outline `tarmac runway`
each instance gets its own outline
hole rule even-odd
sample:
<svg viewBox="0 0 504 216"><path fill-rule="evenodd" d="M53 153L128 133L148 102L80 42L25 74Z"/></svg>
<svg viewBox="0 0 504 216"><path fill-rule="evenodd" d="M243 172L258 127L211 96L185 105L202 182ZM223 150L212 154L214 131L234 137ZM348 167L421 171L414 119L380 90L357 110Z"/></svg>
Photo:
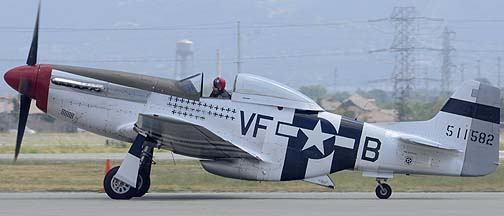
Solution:
<svg viewBox="0 0 504 216"><path fill-rule="evenodd" d="M0 193L0 215L105 215L109 216L142 215L146 216L151 215L252 215L256 216L267 215L287 215L291 216L300 215L387 215L422 215L500 215L504 209L504 193L396 193L388 200L378 200L373 193L158 193L148 194L144 197L126 201L110 200L105 194L91 193Z"/></svg>

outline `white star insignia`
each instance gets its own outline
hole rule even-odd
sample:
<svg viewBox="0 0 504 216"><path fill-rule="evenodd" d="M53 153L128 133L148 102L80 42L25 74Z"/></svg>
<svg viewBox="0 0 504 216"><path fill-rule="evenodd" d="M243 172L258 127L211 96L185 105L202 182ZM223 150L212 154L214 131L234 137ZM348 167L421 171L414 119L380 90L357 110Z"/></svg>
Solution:
<svg viewBox="0 0 504 216"><path fill-rule="evenodd" d="M313 130L306 129L302 128L301 129L303 132L308 138L308 139L304 146L302 150L303 151L313 146L315 146L324 156L325 154L324 146L323 142L328 139L334 137L334 135L322 132L321 126L321 122L320 119L317 123L317 124Z"/></svg>

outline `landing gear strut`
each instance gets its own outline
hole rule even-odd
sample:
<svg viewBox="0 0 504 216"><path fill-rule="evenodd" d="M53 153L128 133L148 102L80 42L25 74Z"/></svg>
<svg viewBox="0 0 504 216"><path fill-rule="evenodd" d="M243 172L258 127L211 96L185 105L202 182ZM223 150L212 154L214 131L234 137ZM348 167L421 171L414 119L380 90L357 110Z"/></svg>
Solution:
<svg viewBox="0 0 504 216"><path fill-rule="evenodd" d="M376 180L378 184L378 185L375 190L376 196L380 199L387 199L391 196L392 192L392 188L387 184L382 182L386 181L386 179L378 178Z"/></svg>
<svg viewBox="0 0 504 216"><path fill-rule="evenodd" d="M151 184L150 178L151 168L153 160L152 161L153 155L153 147L149 146L144 146L142 153L141 162L139 172L139 176L142 180L142 184L137 187L137 192L134 197L141 197L147 193L150 187L150 182Z"/></svg>
<svg viewBox="0 0 504 216"><path fill-rule="evenodd" d="M116 175L120 170L119 166L113 168L105 175L104 182L104 189L108 196L113 199L130 199L133 197L141 197L147 193L150 187L150 177L153 154L153 147L149 145L143 145L145 137L141 135L138 135L130 149L126 158L121 165L127 164L123 173L129 174L132 172L137 173L136 188L131 186L132 183L128 184L124 181L120 180ZM136 178L132 178L134 182ZM136 159L130 159L132 158L138 158Z"/></svg>

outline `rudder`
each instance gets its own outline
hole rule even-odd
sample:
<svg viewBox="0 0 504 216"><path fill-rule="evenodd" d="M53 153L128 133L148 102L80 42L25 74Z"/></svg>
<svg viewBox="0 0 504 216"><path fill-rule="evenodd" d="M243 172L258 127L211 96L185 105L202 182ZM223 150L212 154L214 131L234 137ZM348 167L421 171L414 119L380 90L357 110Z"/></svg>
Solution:
<svg viewBox="0 0 504 216"><path fill-rule="evenodd" d="M465 154L461 174L461 176L480 176L488 174L496 170L499 159L499 134L500 112L500 89L490 85L474 81L467 82L450 97L436 117L432 120L435 122L446 122L447 126L445 135L452 138L457 138L458 142L463 142L460 144L465 144Z"/></svg>

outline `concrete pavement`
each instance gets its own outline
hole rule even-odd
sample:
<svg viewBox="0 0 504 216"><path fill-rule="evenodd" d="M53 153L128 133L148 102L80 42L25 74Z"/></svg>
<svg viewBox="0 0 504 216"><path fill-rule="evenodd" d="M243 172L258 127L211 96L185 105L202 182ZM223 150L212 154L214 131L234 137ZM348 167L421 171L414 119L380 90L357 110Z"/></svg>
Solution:
<svg viewBox="0 0 504 216"><path fill-rule="evenodd" d="M148 194L144 197L125 201L111 200L104 194L94 193L0 193L0 215L49 215L53 216L64 215L82 216L93 215L121 216L134 215L228 215L251 215L255 216L278 215L300 216L313 215L348 215L399 216L410 215L415 216L438 215L455 215L459 216L468 215L500 215L504 209L504 193L396 193L388 200L378 200L373 193L156 193Z"/></svg>

